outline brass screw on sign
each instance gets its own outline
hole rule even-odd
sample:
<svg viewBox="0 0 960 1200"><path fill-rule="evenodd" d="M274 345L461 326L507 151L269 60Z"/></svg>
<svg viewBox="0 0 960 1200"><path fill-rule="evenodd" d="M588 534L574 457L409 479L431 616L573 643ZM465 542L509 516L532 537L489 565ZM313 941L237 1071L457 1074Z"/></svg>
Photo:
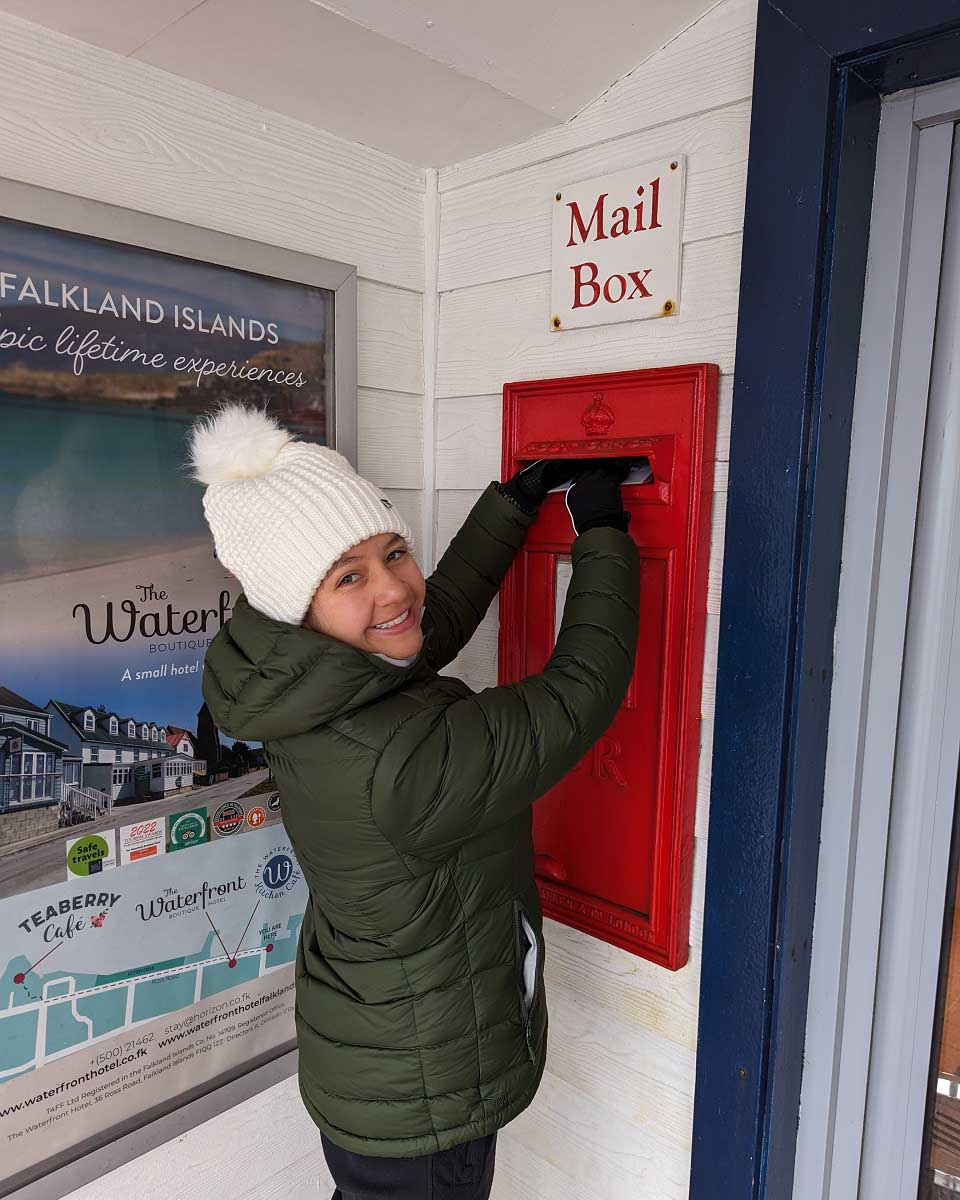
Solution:
<svg viewBox="0 0 960 1200"><path fill-rule="evenodd" d="M674 170L678 169L678 165L679 165L677 161L673 161L670 165L670 170Z"/></svg>
<svg viewBox="0 0 960 1200"><path fill-rule="evenodd" d="M553 316L552 321L552 325L554 329L561 329L561 318L558 316Z"/></svg>
<svg viewBox="0 0 960 1200"><path fill-rule="evenodd" d="M668 300L663 303L662 310L663 315L667 315L673 312L675 306L673 300Z"/></svg>
<svg viewBox="0 0 960 1200"><path fill-rule="evenodd" d="M555 199L558 203L561 199L561 193L557 192L555 196Z"/></svg>

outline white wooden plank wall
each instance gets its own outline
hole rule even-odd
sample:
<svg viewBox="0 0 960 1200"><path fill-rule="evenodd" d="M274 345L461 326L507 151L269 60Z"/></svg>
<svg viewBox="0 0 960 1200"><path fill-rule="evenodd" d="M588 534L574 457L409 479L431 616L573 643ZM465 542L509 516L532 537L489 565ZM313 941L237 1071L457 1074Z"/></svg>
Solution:
<svg viewBox="0 0 960 1200"><path fill-rule="evenodd" d="M534 1104L500 1134L494 1200L677 1200L688 1195L705 863L725 504L756 6L755 0L727 0L567 124L507 149L441 170L440 307L437 376L437 551L440 555L482 489L500 473L501 388L504 381L702 361L718 362L722 372L711 549L690 963L674 974L550 921L546 922L550 1050L544 1082ZM681 313L675 318L550 334L549 330L551 197L560 186L674 153L686 154L688 174L683 236ZM478 689L496 683L497 615L493 610L451 670Z"/></svg>
<svg viewBox="0 0 960 1200"><path fill-rule="evenodd" d="M359 469L390 491L423 545L422 332L424 171L389 156L149 66L98 49L0 13L0 175L38 185L357 265L358 275Z"/></svg>

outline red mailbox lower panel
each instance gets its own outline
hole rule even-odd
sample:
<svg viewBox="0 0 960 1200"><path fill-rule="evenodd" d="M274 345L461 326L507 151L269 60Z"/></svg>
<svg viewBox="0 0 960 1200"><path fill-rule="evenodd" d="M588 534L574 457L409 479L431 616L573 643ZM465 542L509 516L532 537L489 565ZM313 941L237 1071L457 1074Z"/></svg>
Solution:
<svg viewBox="0 0 960 1200"><path fill-rule="evenodd" d="M505 384L502 479L535 459L622 456L647 460L650 478L624 487L624 502L631 514L630 533L641 552L640 626L635 670L625 699L612 725L571 773L533 806L538 886L545 915L676 970L687 960L718 375L715 364L695 364L669 368ZM573 529L561 492L548 497L507 577L500 597L499 682L509 683L541 670L553 649L570 570Z"/></svg>

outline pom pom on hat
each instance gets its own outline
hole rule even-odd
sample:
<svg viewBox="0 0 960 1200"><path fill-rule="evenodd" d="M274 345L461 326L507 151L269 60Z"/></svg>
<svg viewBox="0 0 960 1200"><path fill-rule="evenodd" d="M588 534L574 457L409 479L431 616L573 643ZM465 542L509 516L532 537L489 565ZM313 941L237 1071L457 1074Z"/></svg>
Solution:
<svg viewBox="0 0 960 1200"><path fill-rule="evenodd" d="M223 404L217 412L199 420L192 429L189 445L189 455L194 478L207 485L219 484L233 479L249 478L266 474L275 463L280 450L294 437L263 410Z"/></svg>
<svg viewBox="0 0 960 1200"><path fill-rule="evenodd" d="M217 412L197 419L188 436L188 465L194 478L207 485L202 503L220 562L239 580L249 603L270 618L300 625L315 592L333 563L354 545L381 533L398 533L414 549L413 535L402 516L376 486L359 475L344 456L328 447L301 441L265 412L238 404L222 404Z"/></svg>

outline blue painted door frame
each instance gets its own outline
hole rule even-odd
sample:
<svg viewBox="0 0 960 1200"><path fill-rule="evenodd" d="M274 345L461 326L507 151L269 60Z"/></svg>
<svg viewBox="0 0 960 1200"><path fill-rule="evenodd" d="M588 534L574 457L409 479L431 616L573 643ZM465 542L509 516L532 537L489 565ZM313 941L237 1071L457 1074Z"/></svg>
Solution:
<svg viewBox="0 0 960 1200"><path fill-rule="evenodd" d="M853 398L881 95L960 75L960 0L760 0L758 24L735 375L708 852L690 1196L692 1200L791 1200L795 1156L842 532Z"/></svg>

